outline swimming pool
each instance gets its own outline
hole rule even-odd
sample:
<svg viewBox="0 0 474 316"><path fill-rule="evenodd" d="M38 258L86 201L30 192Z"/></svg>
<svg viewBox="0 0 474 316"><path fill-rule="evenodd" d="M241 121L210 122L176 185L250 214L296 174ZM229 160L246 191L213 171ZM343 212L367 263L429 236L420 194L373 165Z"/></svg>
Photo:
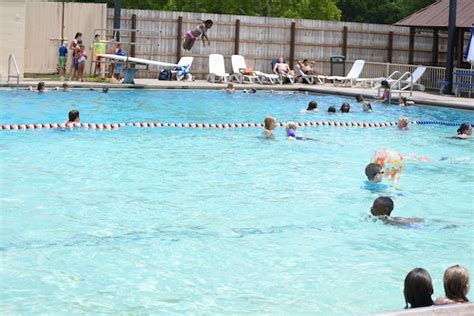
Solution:
<svg viewBox="0 0 474 316"><path fill-rule="evenodd" d="M125 127L111 131L76 130L64 132L50 130L0 131L1 168L0 311L5 314L81 313L274 313L361 314L401 309L404 305L402 290L404 277L413 267L422 266L430 272L434 282L436 296L443 296L442 275L447 266L458 263L474 272L473 225L473 140L459 141L447 138L455 133L456 127L422 125L403 132L393 128L317 127L299 128L298 132L319 141L286 141L283 128L277 128L275 141L263 141L260 128L218 129L150 128ZM474 114L461 111L420 107L401 108L374 104L375 113L363 113L360 105L345 97L283 93L225 94L219 91L111 91L107 94L88 91L34 93L23 91L0 91L0 124L18 124L64 122L69 109L79 109L82 122L192 122L215 123L262 122L265 115L273 115L280 121L341 121L378 122L395 121L403 114L412 119L474 122ZM397 190L389 186L380 192L369 191L364 184L364 168L376 148L391 147L406 155L412 153L443 161L427 162L408 161ZM391 195L395 202L394 216L426 218L426 223L419 228L403 229L372 222L366 218L372 202L378 195ZM329 115L326 108L344 101L351 102L354 113ZM319 103L320 112L309 114L298 113L313 99Z"/></svg>

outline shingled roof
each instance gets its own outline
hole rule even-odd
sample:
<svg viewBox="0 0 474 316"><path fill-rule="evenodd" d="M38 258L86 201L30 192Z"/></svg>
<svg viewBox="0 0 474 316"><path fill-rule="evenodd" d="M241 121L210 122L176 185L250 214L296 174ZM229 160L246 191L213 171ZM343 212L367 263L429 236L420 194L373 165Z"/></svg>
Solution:
<svg viewBox="0 0 474 316"><path fill-rule="evenodd" d="M395 23L394 25L399 26L421 27L428 28L447 28L449 19L449 0L438 0L437 2L420 10L405 18ZM456 28L470 28L474 23L474 0L457 0L457 5Z"/></svg>

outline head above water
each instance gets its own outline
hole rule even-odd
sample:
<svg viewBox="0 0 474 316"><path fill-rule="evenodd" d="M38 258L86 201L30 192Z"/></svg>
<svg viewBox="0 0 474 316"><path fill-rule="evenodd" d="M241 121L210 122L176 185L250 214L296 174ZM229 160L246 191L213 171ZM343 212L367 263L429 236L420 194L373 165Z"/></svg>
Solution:
<svg viewBox="0 0 474 316"><path fill-rule="evenodd" d="M371 214L374 216L390 216L391 212L392 212L394 207L394 203L392 199L389 197L377 197L379 198L375 199L371 208Z"/></svg>
<svg viewBox="0 0 474 316"><path fill-rule="evenodd" d="M455 265L450 267L445 271L444 276L444 285L445 293L446 297L452 300L459 302L467 302L469 301L466 296L469 290L469 272L466 268L459 265Z"/></svg>
<svg viewBox="0 0 474 316"><path fill-rule="evenodd" d="M232 83L228 83L227 85L227 89L234 89L234 85Z"/></svg>
<svg viewBox="0 0 474 316"><path fill-rule="evenodd" d="M383 168L381 165L374 163L370 163L366 166L365 171L365 173L367 177L370 182L380 182L382 179L383 172Z"/></svg>
<svg viewBox="0 0 474 316"><path fill-rule="evenodd" d="M286 131L291 130L289 129L296 130L297 128L297 126L295 122L290 121L286 123Z"/></svg>
<svg viewBox="0 0 474 316"><path fill-rule="evenodd" d="M466 122L467 123L462 123L458 129L457 132L458 135L462 135L462 134L470 136L472 133L472 128L471 124Z"/></svg>
<svg viewBox="0 0 474 316"><path fill-rule="evenodd" d="M103 93L107 93L109 90L109 88L107 87L103 87L102 90Z"/></svg>
<svg viewBox="0 0 474 316"><path fill-rule="evenodd" d="M276 119L274 117L268 116L264 118L264 125L265 129L269 130L273 130L276 126Z"/></svg>
<svg viewBox="0 0 474 316"><path fill-rule="evenodd" d="M306 110L309 111L311 111L317 109L317 102L313 100L314 101L310 101Z"/></svg>
<svg viewBox="0 0 474 316"><path fill-rule="evenodd" d="M66 90L69 88L69 85L66 83L63 83L62 87L65 91Z"/></svg>
<svg viewBox="0 0 474 316"><path fill-rule="evenodd" d="M68 115L69 121L70 122L79 122L80 118L80 116L79 111L75 110L71 110Z"/></svg>
<svg viewBox="0 0 474 316"><path fill-rule="evenodd" d="M370 102L367 101L363 101L363 110L364 112L373 111L372 107Z"/></svg>
<svg viewBox="0 0 474 316"><path fill-rule="evenodd" d="M341 105L340 110L340 112L345 113L349 113L350 111L350 107L349 103L345 102Z"/></svg>
<svg viewBox="0 0 474 316"><path fill-rule="evenodd" d="M357 102L361 102L364 101L364 97L361 95L359 94L355 96L355 98Z"/></svg>
<svg viewBox="0 0 474 316"><path fill-rule="evenodd" d="M424 307L434 305L431 297L433 293L433 289L432 280L429 274L425 269L421 268L415 268L407 274L404 283L404 295L406 304L405 308L411 308Z"/></svg>
<svg viewBox="0 0 474 316"><path fill-rule="evenodd" d="M37 87L37 91L44 91L45 89L45 83L43 82L38 82Z"/></svg>
<svg viewBox="0 0 474 316"><path fill-rule="evenodd" d="M333 106L329 106L328 109L328 113L336 113L336 108Z"/></svg>
<svg viewBox="0 0 474 316"><path fill-rule="evenodd" d="M408 127L409 123L409 119L407 117L403 116L401 117L400 118L397 123L398 128L403 129Z"/></svg>

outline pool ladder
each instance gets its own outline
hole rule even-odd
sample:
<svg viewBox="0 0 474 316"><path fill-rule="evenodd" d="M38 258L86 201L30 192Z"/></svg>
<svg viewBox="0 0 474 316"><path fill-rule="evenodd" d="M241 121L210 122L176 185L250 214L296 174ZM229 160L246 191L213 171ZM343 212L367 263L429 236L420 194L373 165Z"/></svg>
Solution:
<svg viewBox="0 0 474 316"><path fill-rule="evenodd" d="M20 73L19 68L14 55L12 54L9 55L8 66L8 71L7 84L11 83L10 82L10 78L16 78L16 84L17 88L19 87ZM11 70L12 61L16 71L16 75L12 75L11 72L12 68Z"/></svg>

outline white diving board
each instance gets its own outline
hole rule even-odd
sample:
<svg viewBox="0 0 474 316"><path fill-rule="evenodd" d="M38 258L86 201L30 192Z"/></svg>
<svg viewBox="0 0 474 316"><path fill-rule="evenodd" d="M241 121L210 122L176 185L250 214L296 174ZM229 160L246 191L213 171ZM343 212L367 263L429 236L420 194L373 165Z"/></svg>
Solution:
<svg viewBox="0 0 474 316"><path fill-rule="evenodd" d="M101 57L115 60L119 61L128 62L146 65L154 65L164 67L175 67L179 65L170 63L162 62L151 60L145 59L126 56L122 56L113 54L97 54L97 57Z"/></svg>

